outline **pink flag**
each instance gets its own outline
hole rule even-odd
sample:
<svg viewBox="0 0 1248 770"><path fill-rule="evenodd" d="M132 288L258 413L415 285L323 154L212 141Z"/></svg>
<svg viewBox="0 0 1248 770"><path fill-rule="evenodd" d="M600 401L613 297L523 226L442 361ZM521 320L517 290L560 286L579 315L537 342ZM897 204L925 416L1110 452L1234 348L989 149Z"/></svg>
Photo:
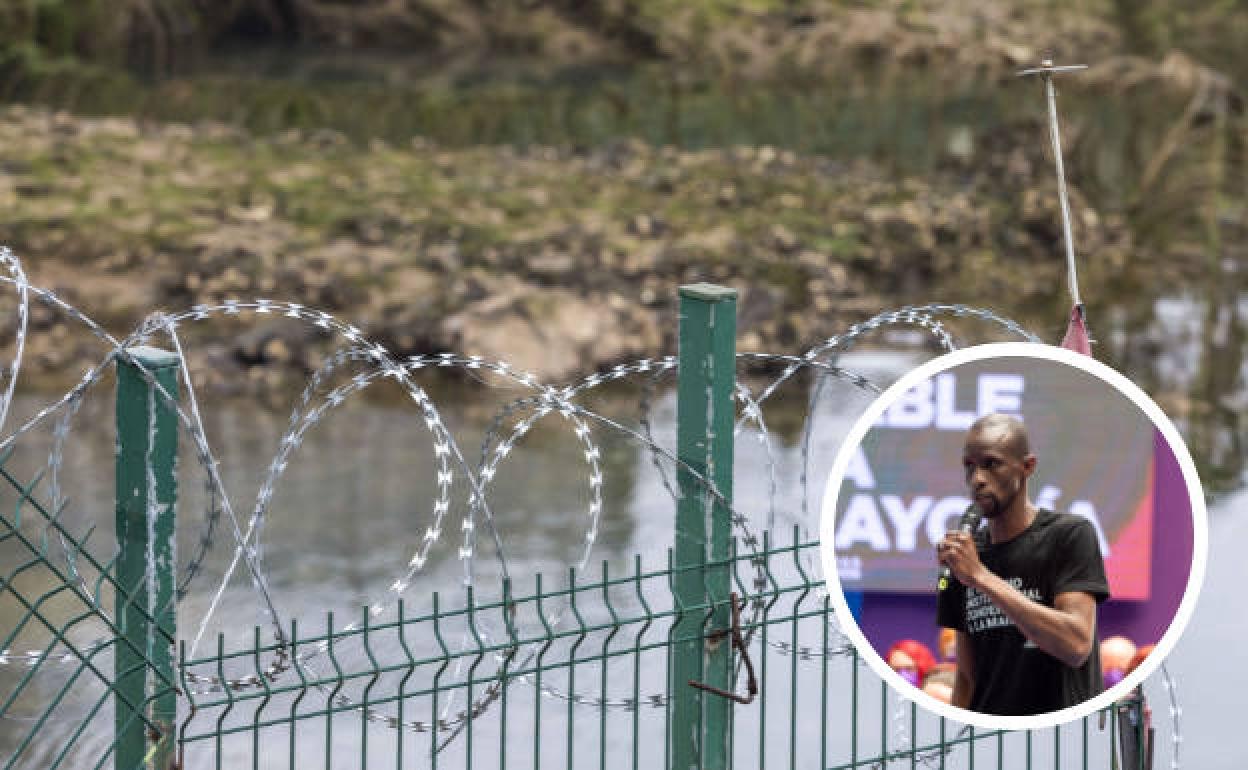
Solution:
<svg viewBox="0 0 1248 770"><path fill-rule="evenodd" d="M1091 355L1089 338L1084 321L1082 309L1079 305L1075 305L1072 309L1066 333L1061 343L1061 347L1086 355Z"/></svg>

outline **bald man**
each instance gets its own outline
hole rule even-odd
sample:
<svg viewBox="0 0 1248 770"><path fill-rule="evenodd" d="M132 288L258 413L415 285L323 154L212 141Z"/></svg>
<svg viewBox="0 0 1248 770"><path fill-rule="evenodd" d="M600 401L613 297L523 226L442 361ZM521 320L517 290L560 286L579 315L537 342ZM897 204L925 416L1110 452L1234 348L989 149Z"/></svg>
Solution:
<svg viewBox="0 0 1248 770"><path fill-rule="evenodd" d="M1096 638L1096 607L1110 595L1094 527L1084 518L1035 508L1027 495L1027 484L1037 465L1023 423L1008 415L990 414L973 423L965 438L962 463L970 495L982 511L986 525L973 535L960 532L948 533L937 546L937 561L949 567L954 579L938 596L938 624L956 630L956 672L952 704L984 714L1019 715L1046 713L1082 703L1101 691L1101 675Z"/></svg>

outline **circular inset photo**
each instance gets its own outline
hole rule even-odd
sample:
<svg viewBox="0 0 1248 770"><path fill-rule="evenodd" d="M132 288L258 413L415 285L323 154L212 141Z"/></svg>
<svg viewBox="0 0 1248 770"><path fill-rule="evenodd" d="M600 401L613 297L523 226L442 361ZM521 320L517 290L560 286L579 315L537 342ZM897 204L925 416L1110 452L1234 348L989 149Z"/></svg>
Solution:
<svg viewBox="0 0 1248 770"><path fill-rule="evenodd" d="M835 459L823 501L821 523L822 559L839 620L867 663L900 693L942 716L990 729L1037 729L1077 719L1129 696L1173 648L1194 607L1205 566L1207 535L1205 502L1193 462L1174 426L1143 391L1104 364L1067 350L1028 342L976 346L943 356L914 369L882 394L855 424Z"/></svg>

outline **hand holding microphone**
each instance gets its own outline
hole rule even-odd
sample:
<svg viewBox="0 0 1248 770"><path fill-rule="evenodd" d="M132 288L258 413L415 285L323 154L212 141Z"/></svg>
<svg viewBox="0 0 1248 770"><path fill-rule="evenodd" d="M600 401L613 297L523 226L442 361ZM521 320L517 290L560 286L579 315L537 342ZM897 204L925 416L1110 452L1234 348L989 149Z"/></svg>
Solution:
<svg viewBox="0 0 1248 770"><path fill-rule="evenodd" d="M972 503L961 516L959 520L958 531L971 536L978 527L983 515L983 511L977 503ZM952 570L947 564L943 564L939 573L938 590L943 592L948 586L952 575Z"/></svg>

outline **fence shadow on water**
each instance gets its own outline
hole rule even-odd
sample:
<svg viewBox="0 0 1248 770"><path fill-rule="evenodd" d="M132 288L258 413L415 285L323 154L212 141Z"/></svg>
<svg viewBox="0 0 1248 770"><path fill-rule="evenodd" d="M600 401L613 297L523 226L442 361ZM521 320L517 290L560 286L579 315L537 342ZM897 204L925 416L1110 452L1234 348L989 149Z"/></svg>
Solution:
<svg viewBox="0 0 1248 770"><path fill-rule="evenodd" d="M865 666L840 631L825 589L812 520L789 529L775 519L775 469L768 451L772 510L763 527L732 503L732 443L756 437L767 446L762 404L802 369L817 376L801 440L803 463L814 434L814 405L829 382L878 391L869 379L838 366L838 357L862 336L895 325L916 326L946 350L956 346L947 320L990 326L1011 338L1035 339L991 312L938 304L884 313L799 356L735 353L730 326L700 352L682 335L682 356L640 361L556 389L504 364L448 354L396 361L355 328L303 306L257 299L156 317L119 342L53 294L28 284L15 257L0 249L22 309L17 331L19 355L30 298L80 319L102 341L105 354L78 387L2 440L9 450L42 422L55 422L50 453L51 491L0 466L10 508L0 512L0 753L6 767L302 768L307 767L658 767L679 765L692 749L698 767L718 750L725 766L815 768L1108 767L1116 763L1116 719L1089 718L1058 729L1021 733L976 731L928 714L895 694ZM410 559L387 591L351 616L285 617L271 599L260 536L273 485L309 428L354 393L385 377L403 386L428 429L437 481L427 528L413 536ZM342 341L298 400L249 519L232 510L183 367L141 346L160 334L179 352L178 326L215 315L279 315L312 324ZM497 469L529 429L546 415L567 420L588 466L589 502L582 548L565 573L545 576L501 571L502 580L472 580L477 539L497 537L485 492ZM677 513L670 551L636 556L628 570L594 558L604 484L597 438L603 431L624 437L653 458ZM63 518L57 481L72 413L115 361L118 367L117 538ZM492 423L474 468L413 375L436 366L490 375L529 390ZM195 547L176 560L161 545L172 541L174 498L161 479L174 479L174 433L189 439L207 482L208 506ZM702 421L682 419L675 451L656 443L647 406L658 380L680 369L681 398L714 399L693 404ZM207 633L207 622L234 574L249 579L266 622L248 633L226 614L231 635ZM455 512L460 514L458 556L467 565L461 590L423 591L419 577ZM224 540L233 550L205 619L173 612L210 550ZM632 379L642 382L642 417L629 426L589 410L577 398L597 386ZM760 359L778 364L783 373L753 390L735 377L738 366ZM736 694L741 702L688 685L696 678ZM802 510L809 493L806 469L801 470ZM9 369L10 385L17 378L20 354ZM702 298L732 299L702 287ZM695 535L690 520L711 527Z"/></svg>

